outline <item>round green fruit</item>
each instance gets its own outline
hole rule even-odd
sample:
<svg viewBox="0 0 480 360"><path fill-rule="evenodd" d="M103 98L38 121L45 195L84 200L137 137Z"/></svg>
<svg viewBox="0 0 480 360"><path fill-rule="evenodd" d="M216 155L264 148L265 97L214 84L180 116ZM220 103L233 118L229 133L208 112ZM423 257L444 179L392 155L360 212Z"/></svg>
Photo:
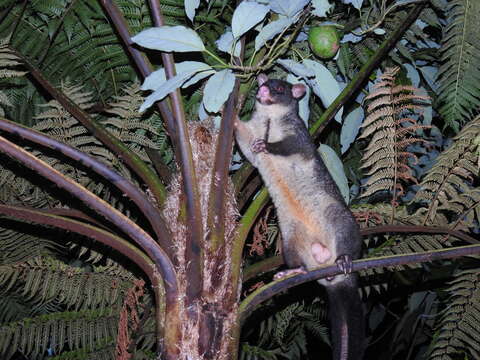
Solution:
<svg viewBox="0 0 480 360"><path fill-rule="evenodd" d="M323 26L312 27L309 32L308 39L309 45L314 54L320 58L325 59L329 59L333 58L336 54L340 46L340 37L338 32L335 26L329 25L321 25Z"/></svg>

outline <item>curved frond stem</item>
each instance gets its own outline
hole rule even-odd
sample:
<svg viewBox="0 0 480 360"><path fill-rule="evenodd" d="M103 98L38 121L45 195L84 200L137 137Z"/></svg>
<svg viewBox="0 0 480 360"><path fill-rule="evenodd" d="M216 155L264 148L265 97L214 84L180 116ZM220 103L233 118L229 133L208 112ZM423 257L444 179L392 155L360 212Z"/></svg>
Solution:
<svg viewBox="0 0 480 360"><path fill-rule="evenodd" d="M101 4L107 13L125 48L129 56L130 56L142 78L145 79L152 71L152 65L143 53L133 47L133 43L131 40L131 35L126 21L116 4L111 0L100 0ZM168 132L173 143L176 144L175 120L168 104L167 100L163 100L156 103L160 113L165 122Z"/></svg>
<svg viewBox="0 0 480 360"><path fill-rule="evenodd" d="M79 184L68 178L43 161L38 159L33 155L3 137L0 136L0 151L6 154L54 183L60 188L65 190L104 217L115 225L122 231L134 240L145 253L155 262L156 266L164 281L167 303L174 303L178 295L178 289L175 270L171 261L168 256L160 246L141 228L135 223L106 202L89 191Z"/></svg>
<svg viewBox="0 0 480 360"><path fill-rule="evenodd" d="M415 6L413 9L405 19L391 35L391 36L382 43L376 52L362 67L340 94L335 100L312 126L309 131L316 140L322 132L334 117L340 108L346 104L357 92L363 85L370 75L372 71L378 67L385 57L417 18L428 2L429 1L423 1Z"/></svg>
<svg viewBox="0 0 480 360"><path fill-rule="evenodd" d="M245 282L249 280L254 278L260 274L271 271L280 266L284 264L283 256L277 255L262 260L255 263L247 267L243 272L242 282Z"/></svg>
<svg viewBox="0 0 480 360"><path fill-rule="evenodd" d="M63 217L64 218L80 221L83 223L89 223L93 225L98 228L112 232L112 229L103 224L79 210L67 208L48 208L46 209L35 209L40 212Z"/></svg>
<svg viewBox="0 0 480 360"><path fill-rule="evenodd" d="M139 176L148 186L159 205L163 204L166 194L165 188L156 175L138 156L120 141L108 132L102 125L98 123L60 91L56 89L28 59L11 47L12 52L21 59L23 64L42 87L46 91L56 100L76 119L91 132L93 136L97 139L127 164L133 172Z"/></svg>
<svg viewBox="0 0 480 360"><path fill-rule="evenodd" d="M336 264L308 272L272 282L256 290L241 302L239 309L239 320L243 323L248 316L259 304L284 291L295 286L311 281L327 277L338 275L343 273ZM376 267L390 267L409 264L428 262L465 256L480 254L480 245L469 245L452 248L424 252L380 257L353 261L352 271L355 272Z"/></svg>
<svg viewBox="0 0 480 360"><path fill-rule="evenodd" d="M212 229L209 235L210 247L212 254L216 252L218 248L221 248L225 241L225 213L226 191L228 184L229 176L228 172L231 159L234 137L234 122L237 115L238 117L238 106L241 105L239 100L240 80L236 78L233 90L230 95L226 103L222 117L217 144L216 145L214 166L212 170L212 178L209 197L207 224L207 228ZM245 46L245 38L243 35L240 40L241 44L241 53L239 57L233 57L233 64L241 64L244 56Z"/></svg>
<svg viewBox="0 0 480 360"><path fill-rule="evenodd" d="M367 236L376 234L395 233L408 233L441 234L446 234L457 238L471 244L480 244L480 241L460 231L448 228L413 225L383 225L381 226L376 226L360 229L361 236ZM283 257L279 255L270 257L253 264L246 268L243 273L243 282L253 278L259 274L271 271L275 268L284 264Z"/></svg>
<svg viewBox="0 0 480 360"><path fill-rule="evenodd" d="M453 230L449 228L429 226L413 225L383 225L381 226L376 226L360 229L361 236L366 236L375 234L390 233L412 233L445 234L450 235L457 238L465 241L472 244L480 244L480 241L465 233L457 230Z"/></svg>
<svg viewBox="0 0 480 360"><path fill-rule="evenodd" d="M138 265L153 283L155 269L155 265L151 259L141 250L126 240L108 231L92 225L72 219L46 212L46 211L17 206L4 205L0 205L0 214L7 216L19 221L31 223L41 226L46 225L65 230L77 233L106 245L114 249Z"/></svg>
<svg viewBox="0 0 480 360"><path fill-rule="evenodd" d="M157 271L157 264L153 262L151 258L138 248L126 240L109 232L92 225L87 224L60 216L46 213L42 210L30 209L22 207L4 205L0 205L0 214L7 216L19 221L23 221L36 224L43 226L47 225L65 230L74 232L95 240L116 250L139 266L151 281L154 291L156 306L156 328L157 336L160 344L163 337L163 330L162 326L165 315L160 310L160 304L165 303L165 310L167 314L171 313L176 314L177 303L173 302L171 298L165 301L164 297L163 288L168 286L164 277L163 287ZM172 294L165 293L168 296ZM169 321L167 316L166 321Z"/></svg>
<svg viewBox="0 0 480 360"><path fill-rule="evenodd" d="M221 123L218 139L216 146L214 166L212 170L212 179L210 188L208 212L207 222L207 226L211 231L209 235L210 246L213 253L225 242L224 235L225 226L224 222L225 216L225 207L226 193L228 186L228 174L233 144L233 138L234 120L237 113L237 101L240 81L236 78L234 88L227 101Z"/></svg>
<svg viewBox="0 0 480 360"><path fill-rule="evenodd" d="M231 268L231 274L232 288L237 288L240 281L240 279L243 251L246 239L254 223L269 200L269 194L265 186L260 191L255 199L242 217L238 229L238 231L233 243L231 259L232 263ZM236 296L233 293L232 296Z"/></svg>
<svg viewBox="0 0 480 360"><path fill-rule="evenodd" d="M202 271L202 243L204 238L203 233L202 218L200 206L200 197L193 160L191 146L189 139L184 109L181 94L179 88L170 94L171 102L177 135L177 142L175 151L182 176L183 187L185 195L186 209L187 236L186 243L186 261L188 264L186 272L186 277L189 282L187 289L187 298L190 303L197 301L200 297L203 286ZM168 53L162 52L161 54L167 80L175 75L175 67L173 55ZM154 0L149 0L150 7L155 26L163 26L164 22L162 13L159 2Z"/></svg>
<svg viewBox="0 0 480 360"><path fill-rule="evenodd" d="M72 147L26 127L0 117L0 130L13 134L37 144L50 148L64 155L69 158L79 162L83 165L106 179L124 193L130 199L135 203L149 221L153 228L160 244L165 249L171 249L169 232L161 213L144 194L135 185L107 166L89 155Z"/></svg>

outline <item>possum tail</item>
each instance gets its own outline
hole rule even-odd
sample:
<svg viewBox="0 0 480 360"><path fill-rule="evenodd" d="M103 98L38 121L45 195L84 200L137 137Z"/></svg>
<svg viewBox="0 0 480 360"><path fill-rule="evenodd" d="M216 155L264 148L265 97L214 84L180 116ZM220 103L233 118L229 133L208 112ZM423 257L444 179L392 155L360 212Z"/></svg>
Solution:
<svg viewBox="0 0 480 360"><path fill-rule="evenodd" d="M355 274L346 276L345 280L336 282L333 284L326 286L329 308L329 318L330 322L333 356L334 360L362 360L365 348L365 329L363 309L362 304L358 290L357 278Z"/></svg>

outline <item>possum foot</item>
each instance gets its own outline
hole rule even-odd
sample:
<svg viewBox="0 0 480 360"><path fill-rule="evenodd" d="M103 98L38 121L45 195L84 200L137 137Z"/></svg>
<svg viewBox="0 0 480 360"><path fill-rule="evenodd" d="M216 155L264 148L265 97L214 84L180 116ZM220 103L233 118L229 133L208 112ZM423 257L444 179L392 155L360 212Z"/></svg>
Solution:
<svg viewBox="0 0 480 360"><path fill-rule="evenodd" d="M285 270L279 272L274 275L274 280L279 280L288 276L294 275L297 274L304 274L308 272L302 267L300 267L298 268Z"/></svg>
<svg viewBox="0 0 480 360"><path fill-rule="evenodd" d="M353 268L353 264L352 259L350 255L341 255L335 261L340 270L346 275L352 272Z"/></svg>
<svg viewBox="0 0 480 360"><path fill-rule="evenodd" d="M264 139L258 139L254 140L251 146L253 152L256 153L263 152L267 152L266 147L266 143Z"/></svg>

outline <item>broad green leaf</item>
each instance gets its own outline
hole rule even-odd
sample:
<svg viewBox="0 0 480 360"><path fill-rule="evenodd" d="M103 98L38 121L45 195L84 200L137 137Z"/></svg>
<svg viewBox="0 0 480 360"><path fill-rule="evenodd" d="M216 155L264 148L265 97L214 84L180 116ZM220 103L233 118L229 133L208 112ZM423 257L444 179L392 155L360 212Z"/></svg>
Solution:
<svg viewBox="0 0 480 360"><path fill-rule="evenodd" d="M300 77L304 78L311 77L315 76L315 72L311 69L308 68L304 65L288 59L280 59L276 61L290 72Z"/></svg>
<svg viewBox="0 0 480 360"><path fill-rule="evenodd" d="M360 9L362 7L363 1L364 0L344 0L342 1L346 4L352 4L356 9Z"/></svg>
<svg viewBox="0 0 480 360"><path fill-rule="evenodd" d="M216 42L217 48L221 51L231 54L232 49L233 45L234 39L233 35L231 31L226 31ZM235 45L234 56L240 56L241 48L241 42L237 41Z"/></svg>
<svg viewBox="0 0 480 360"><path fill-rule="evenodd" d="M203 101L206 110L212 113L217 113L228 98L233 89L235 81L235 76L230 69L226 69L216 73L210 78L205 85Z"/></svg>
<svg viewBox="0 0 480 360"><path fill-rule="evenodd" d="M270 0L270 6L271 10L277 13L291 18L304 8L311 0Z"/></svg>
<svg viewBox="0 0 480 360"><path fill-rule="evenodd" d="M196 12L196 10L199 6L200 2L200 0L184 0L185 12L185 13L192 23Z"/></svg>
<svg viewBox="0 0 480 360"><path fill-rule="evenodd" d="M349 203L349 192L348 181L344 171L344 168L342 162L338 156L332 148L324 144L321 144L318 150L330 174L334 180L338 187L344 199L347 204Z"/></svg>
<svg viewBox="0 0 480 360"><path fill-rule="evenodd" d="M186 62L181 62L175 65L177 75L184 73L198 73L181 87L187 87L204 78L216 72L207 64L201 62L191 61L184 61ZM156 90L166 81L166 77L165 73L164 68L160 68L152 73L147 77L142 85L141 90Z"/></svg>
<svg viewBox="0 0 480 360"><path fill-rule="evenodd" d="M361 125L363 121L364 117L364 112L362 107L358 107L350 112L345 118L344 122L342 126L340 138L341 148L342 155L346 152L357 136Z"/></svg>
<svg viewBox="0 0 480 360"><path fill-rule="evenodd" d="M312 0L313 8L312 12L315 16L322 17L326 17L328 13L333 6L333 5L329 3L329 0Z"/></svg>
<svg viewBox="0 0 480 360"><path fill-rule="evenodd" d="M205 49L204 45L201 39L194 30L181 26L163 26L159 27L155 27L144 30L132 38L132 41L143 47L151 49L170 52L171 51L181 52L204 51Z"/></svg>
<svg viewBox="0 0 480 360"><path fill-rule="evenodd" d="M292 19L286 18L282 18L272 22L263 27L255 39L255 51L257 51L264 46L266 42L274 38L278 34L287 28L293 23Z"/></svg>
<svg viewBox="0 0 480 360"><path fill-rule="evenodd" d="M234 37L238 38L257 24L264 19L269 10L268 6L261 5L255 2L247 2L243 1L235 10L232 19L232 32Z"/></svg>
<svg viewBox="0 0 480 360"><path fill-rule="evenodd" d="M157 101L162 99L175 90L180 87L189 79L195 74L195 70L191 72L186 72L178 74L165 82L151 94L146 98L144 103L141 106L139 111L142 112L152 105Z"/></svg>
<svg viewBox="0 0 480 360"><path fill-rule="evenodd" d="M341 92L340 86L328 69L323 65L313 60L305 59L303 61L303 65L313 72L315 77L306 81L312 86L313 91L321 100L324 106L327 107L334 101ZM335 117L336 121L340 123L342 122L343 106L337 113Z"/></svg>

